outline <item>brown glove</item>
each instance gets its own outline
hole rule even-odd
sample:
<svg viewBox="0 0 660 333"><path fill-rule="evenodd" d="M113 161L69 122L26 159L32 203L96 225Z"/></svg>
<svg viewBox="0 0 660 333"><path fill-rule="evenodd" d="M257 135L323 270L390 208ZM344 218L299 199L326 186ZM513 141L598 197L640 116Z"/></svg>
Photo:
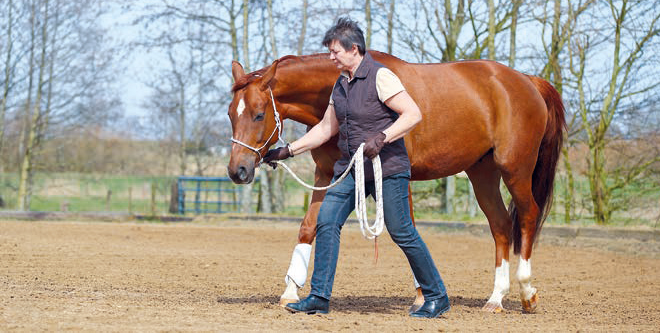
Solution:
<svg viewBox="0 0 660 333"><path fill-rule="evenodd" d="M385 140L386 136L384 133L380 132L366 140L363 152L365 156L371 159L375 158L378 155L385 144L384 140Z"/></svg>
<svg viewBox="0 0 660 333"><path fill-rule="evenodd" d="M272 161L283 160L293 156L290 151L289 146L290 145L286 145L286 146L273 149L269 150L263 158L263 162L268 164L274 168L276 167L276 163Z"/></svg>

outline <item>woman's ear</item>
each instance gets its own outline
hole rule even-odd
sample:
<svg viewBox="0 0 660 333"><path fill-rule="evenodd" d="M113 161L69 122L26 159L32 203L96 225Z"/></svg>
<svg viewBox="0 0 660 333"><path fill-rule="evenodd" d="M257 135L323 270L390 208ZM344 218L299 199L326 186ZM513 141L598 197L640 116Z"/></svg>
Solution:
<svg viewBox="0 0 660 333"><path fill-rule="evenodd" d="M358 44L352 44L351 52L355 54L359 54L359 49L357 45Z"/></svg>

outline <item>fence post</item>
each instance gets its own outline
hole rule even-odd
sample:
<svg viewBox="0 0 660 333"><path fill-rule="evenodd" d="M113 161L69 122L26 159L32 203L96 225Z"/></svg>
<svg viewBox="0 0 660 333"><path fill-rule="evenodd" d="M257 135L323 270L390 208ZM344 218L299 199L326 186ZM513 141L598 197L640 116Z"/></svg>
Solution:
<svg viewBox="0 0 660 333"><path fill-rule="evenodd" d="M129 215L131 215L133 214L132 201L132 188L130 185L128 188L128 211Z"/></svg>
<svg viewBox="0 0 660 333"><path fill-rule="evenodd" d="M106 211L110 211L110 204L112 192L112 190L108 189L106 199Z"/></svg>
<svg viewBox="0 0 660 333"><path fill-rule="evenodd" d="M476 212L477 206L476 198L472 184L470 180L468 178L468 187L469 191L468 196L468 214L471 218L476 216Z"/></svg>
<svg viewBox="0 0 660 333"><path fill-rule="evenodd" d="M274 170L271 170L267 167L264 173L260 171L261 176L260 179L260 190L259 203L260 212L263 213L269 214L273 212L271 201L272 203L271 193L270 182L274 174Z"/></svg>
<svg viewBox="0 0 660 333"><path fill-rule="evenodd" d="M447 180L446 187L446 213L449 214L453 214L454 212L454 198L456 186L455 185L455 176L449 176L445 179Z"/></svg>
<svg viewBox="0 0 660 333"><path fill-rule="evenodd" d="M171 183L170 190L169 212L169 213L174 214L178 213L178 184L177 180L175 180Z"/></svg>
<svg viewBox="0 0 660 333"><path fill-rule="evenodd" d="M241 191L240 196L241 196L240 200L240 204L241 208L240 209L241 213L247 214L252 212L252 207L251 209L252 202L251 198L253 189L253 183L249 183L251 184L245 184L240 187Z"/></svg>
<svg viewBox="0 0 660 333"><path fill-rule="evenodd" d="M309 193L310 192L306 191L304 193L303 211L305 213L306 213L309 207Z"/></svg>
<svg viewBox="0 0 660 333"><path fill-rule="evenodd" d="M151 216L156 216L156 186L155 182L152 181L151 186Z"/></svg>

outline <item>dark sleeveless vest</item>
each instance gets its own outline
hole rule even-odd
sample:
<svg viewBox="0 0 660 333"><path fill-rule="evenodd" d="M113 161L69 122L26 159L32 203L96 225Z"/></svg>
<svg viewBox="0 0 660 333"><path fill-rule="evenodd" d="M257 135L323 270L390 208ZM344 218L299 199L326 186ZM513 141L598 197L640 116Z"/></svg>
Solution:
<svg viewBox="0 0 660 333"><path fill-rule="evenodd" d="M386 129L398 119L398 114L389 108L379 100L376 85L377 70L385 66L375 61L367 52L360 65L356 71L353 80L349 81L347 77L341 75L335 84L332 96L335 112L339 125L339 135L338 146L341 152L341 156L334 166L334 174L338 175L344 172L358 147L370 137ZM403 138L401 138L384 146L380 153L383 177L410 170L410 164ZM373 167L370 159L365 158L365 180L373 180Z"/></svg>

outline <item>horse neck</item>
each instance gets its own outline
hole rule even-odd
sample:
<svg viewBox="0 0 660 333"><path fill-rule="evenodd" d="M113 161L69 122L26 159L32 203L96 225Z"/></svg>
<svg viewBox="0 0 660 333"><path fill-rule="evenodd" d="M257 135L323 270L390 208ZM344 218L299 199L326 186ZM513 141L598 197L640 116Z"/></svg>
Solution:
<svg viewBox="0 0 660 333"><path fill-rule="evenodd" d="M282 117L286 119L290 119L304 124L309 126L313 126L321 120L327 108L331 91L334 84L340 72L329 59L314 59L306 61L298 61L278 69L275 79L277 83L273 92L277 101L282 107ZM327 93L327 98L319 96Z"/></svg>

